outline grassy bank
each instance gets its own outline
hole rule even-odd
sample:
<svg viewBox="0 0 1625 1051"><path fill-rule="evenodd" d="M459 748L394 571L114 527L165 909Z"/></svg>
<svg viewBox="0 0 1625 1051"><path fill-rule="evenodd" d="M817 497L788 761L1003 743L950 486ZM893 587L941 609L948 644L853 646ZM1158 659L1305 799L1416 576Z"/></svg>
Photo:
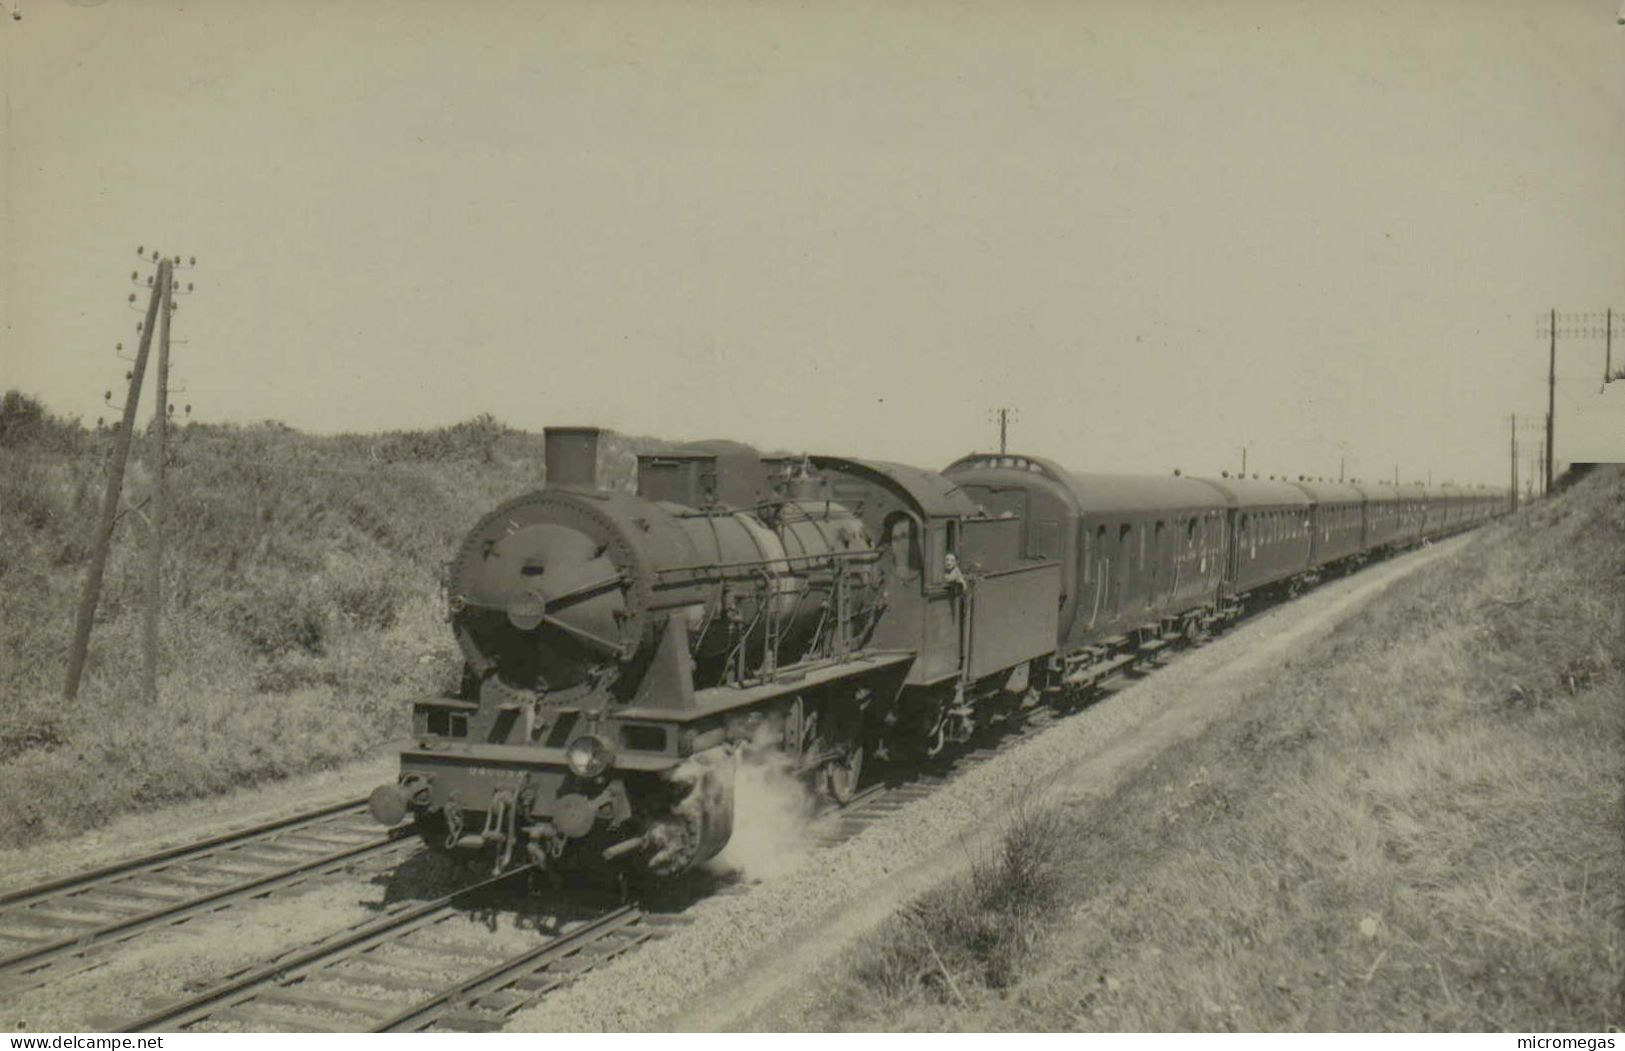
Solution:
<svg viewBox="0 0 1625 1051"><path fill-rule="evenodd" d="M1279 673L1213 730L1142 771L1107 801L1018 821L1002 851L1027 857L1021 866L993 860L910 906L826 977L807 1014L784 1024L817 1029L1600 1030L1625 1024L1625 834L1625 473L1614 468L1473 537L1464 549L1402 580Z"/></svg>
<svg viewBox="0 0 1625 1051"><path fill-rule="evenodd" d="M483 418L440 430L361 436L311 436L272 422L254 426L189 425L180 428L168 469L160 703L155 709L140 701L140 639L146 530L138 511L126 511L119 522L81 694L71 705L60 698L79 590L85 578L112 436L52 416L33 400L11 394L0 412L0 676L0 845L80 830L123 812L325 767L359 756L402 732L407 699L455 684L461 662L441 616L440 569L479 513L542 480L542 439ZM614 481L629 483L641 441L608 436L602 461ZM138 443L125 480L125 508L142 504L151 473Z"/></svg>

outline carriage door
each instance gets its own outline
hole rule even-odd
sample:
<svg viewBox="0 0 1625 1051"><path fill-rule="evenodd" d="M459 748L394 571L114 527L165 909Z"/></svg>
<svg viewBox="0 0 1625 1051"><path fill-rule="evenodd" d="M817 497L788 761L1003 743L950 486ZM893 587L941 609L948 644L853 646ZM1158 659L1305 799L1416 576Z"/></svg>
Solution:
<svg viewBox="0 0 1625 1051"><path fill-rule="evenodd" d="M1081 560L1083 567L1084 590L1080 597L1079 613L1088 608L1086 627L1092 629L1098 621L1100 614L1107 606L1111 565L1107 554L1108 538L1106 525L1090 528L1086 523L1080 524L1079 535L1083 544Z"/></svg>
<svg viewBox="0 0 1625 1051"><path fill-rule="evenodd" d="M1244 555L1244 550L1251 541L1249 533L1249 519L1247 514L1230 511L1231 527L1229 533L1232 539L1228 550L1225 574L1226 582L1233 590L1238 587L1239 573Z"/></svg>

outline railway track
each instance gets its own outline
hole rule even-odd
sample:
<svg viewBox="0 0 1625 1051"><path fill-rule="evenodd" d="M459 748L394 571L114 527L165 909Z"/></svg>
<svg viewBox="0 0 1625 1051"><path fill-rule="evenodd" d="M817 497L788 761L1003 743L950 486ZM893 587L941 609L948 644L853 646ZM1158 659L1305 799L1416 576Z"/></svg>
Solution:
<svg viewBox="0 0 1625 1051"><path fill-rule="evenodd" d="M493 895L530 871L523 867L473 884L430 902L394 902L385 914L225 979L212 987L122 1027L127 1031L235 1029L254 1031L496 1031L511 1017L594 967L661 935L688 918L623 906L565 924L523 951L491 966L486 925L457 922L501 910ZM353 801L0 896L0 938L14 916L42 922L42 935L0 960L0 993L16 991L16 978L36 986L61 975L50 967L159 926L265 895L366 859L405 855L418 849L415 842L380 836L360 801ZM981 748L963 751L899 780L872 785L843 807L823 817L809 834L821 848L845 842L886 817L1054 725L1065 714L1042 709ZM52 927L54 921L77 918L110 901L131 904L101 923ZM1149 663L1154 668L1174 658L1170 652Z"/></svg>
<svg viewBox="0 0 1625 1051"><path fill-rule="evenodd" d="M649 914L630 904L562 925L532 946L492 966L481 938L488 930L479 920L492 898L529 874L529 866L478 882L435 900L404 907L233 977L120 1028L128 1032L243 1029L248 1031L371 1032L451 1031L482 1032L501 1030L509 1017L596 966L661 935L684 918Z"/></svg>
<svg viewBox="0 0 1625 1051"><path fill-rule="evenodd" d="M396 903L390 912L251 969L230 975L214 986L120 1027L128 1032L217 1030L339 1032L500 1031L512 1016L594 968L690 921L686 916L656 913L629 904L562 924L529 947L492 965L484 917L511 909L499 897L532 871L528 866L482 880L438 899L420 903ZM1015 747L1054 723L1047 714L1039 714L986 748L964 753L906 781L871 785L845 806L816 821L812 835L821 847L843 842L981 762Z"/></svg>
<svg viewBox="0 0 1625 1051"><path fill-rule="evenodd" d="M365 800L351 800L189 844L142 855L72 876L0 894L0 995L13 996L90 966L100 950L148 931L259 898L362 863L403 857L419 848L400 833L383 833L366 817Z"/></svg>

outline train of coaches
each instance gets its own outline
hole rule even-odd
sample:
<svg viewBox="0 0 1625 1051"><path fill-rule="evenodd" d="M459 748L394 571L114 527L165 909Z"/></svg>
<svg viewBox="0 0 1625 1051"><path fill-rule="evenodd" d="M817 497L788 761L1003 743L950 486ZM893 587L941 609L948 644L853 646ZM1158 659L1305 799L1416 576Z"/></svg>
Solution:
<svg viewBox="0 0 1625 1051"><path fill-rule="evenodd" d="M717 855L732 832L738 762L767 754L838 802L852 798L881 757L895 761L932 755L1039 704L1067 704L1164 649L1202 639L1261 599L1279 597L1376 556L1473 527L1508 509L1507 493L1481 489L1075 473L1042 456L971 454L938 471L839 456L767 457L734 442L708 442L640 457L635 494L599 486L596 429L549 428L546 486L501 504L475 525L446 571L448 617L466 663L458 692L413 702L414 733L396 780L373 793L372 814L385 825L410 819L435 849L488 859L493 866L602 867L670 877Z"/></svg>

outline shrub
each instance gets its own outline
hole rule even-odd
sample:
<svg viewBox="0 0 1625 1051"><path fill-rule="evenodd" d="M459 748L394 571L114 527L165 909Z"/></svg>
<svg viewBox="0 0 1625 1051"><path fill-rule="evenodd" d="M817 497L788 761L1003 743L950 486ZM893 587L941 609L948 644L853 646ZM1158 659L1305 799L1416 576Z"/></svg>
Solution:
<svg viewBox="0 0 1625 1051"><path fill-rule="evenodd" d="M88 445L87 434L79 420L55 416L38 400L16 390L7 390L0 398L0 448L25 448L63 453L82 451Z"/></svg>
<svg viewBox="0 0 1625 1051"><path fill-rule="evenodd" d="M229 615L232 632L258 657L273 658L292 652L321 655L328 628L323 611L297 588L272 587L255 594L237 595L231 602Z"/></svg>

